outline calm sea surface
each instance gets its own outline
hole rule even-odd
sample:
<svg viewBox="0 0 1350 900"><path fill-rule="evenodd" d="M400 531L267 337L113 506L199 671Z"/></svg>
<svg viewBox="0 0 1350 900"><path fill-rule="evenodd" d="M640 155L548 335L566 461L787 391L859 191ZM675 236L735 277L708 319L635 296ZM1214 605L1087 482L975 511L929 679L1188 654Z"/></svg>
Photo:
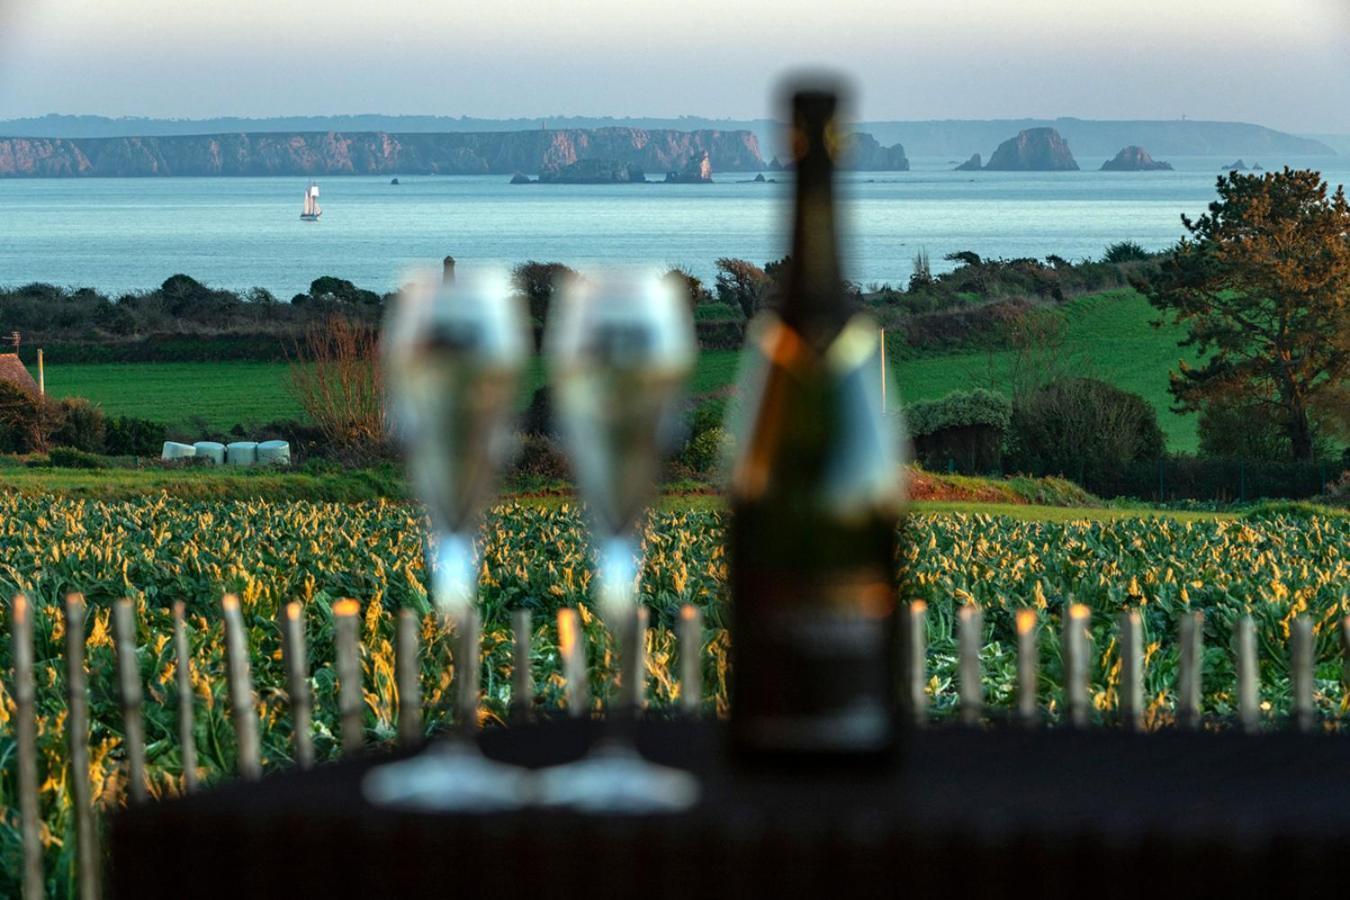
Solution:
<svg viewBox="0 0 1350 900"><path fill-rule="evenodd" d="M333 177L322 180L323 221L314 225L299 220L304 178L193 178L0 180L0 286L40 281L119 292L151 288L178 271L223 288L265 287L284 299L304 290L317 275L334 274L372 289L392 289L407 269L453 254L462 264L557 260L582 269L608 264L681 264L708 278L718 256L744 257L762 263L785 253L789 184L753 184L740 174L720 174L713 185L511 186L503 176L407 176L395 187L384 177ZM1081 173L964 173L950 171L953 160L919 158L909 173L850 173L845 185L850 233L849 275L863 284L907 281L915 253L926 249L938 272L952 265L939 260L949 252L970 249L984 256L1097 257L1109 243L1131 239L1153 250L1171 245L1182 233L1180 214L1199 215L1214 196L1214 179L1227 158L1172 159L1179 171L1151 173L1093 172L1101 159L1080 159ZM1350 183L1350 158L1288 160L1291 165L1321 170L1332 184Z"/></svg>

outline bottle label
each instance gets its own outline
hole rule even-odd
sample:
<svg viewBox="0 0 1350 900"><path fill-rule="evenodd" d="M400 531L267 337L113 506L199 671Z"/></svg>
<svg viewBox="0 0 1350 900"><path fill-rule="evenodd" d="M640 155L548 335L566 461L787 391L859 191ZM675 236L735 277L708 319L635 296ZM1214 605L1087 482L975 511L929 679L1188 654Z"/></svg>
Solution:
<svg viewBox="0 0 1350 900"><path fill-rule="evenodd" d="M748 573L737 596L761 598L759 603L737 605L736 618L733 723L739 743L753 750L798 752L868 752L884 749L893 739L894 716L892 666L894 607L891 585L883 573L870 569L823 579L818 576L795 579L782 574Z"/></svg>

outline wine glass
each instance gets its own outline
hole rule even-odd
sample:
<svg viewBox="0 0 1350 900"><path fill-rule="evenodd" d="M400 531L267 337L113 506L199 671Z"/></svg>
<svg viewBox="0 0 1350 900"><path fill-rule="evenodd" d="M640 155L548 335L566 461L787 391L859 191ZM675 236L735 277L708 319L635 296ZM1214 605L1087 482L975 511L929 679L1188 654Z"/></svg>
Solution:
<svg viewBox="0 0 1350 900"><path fill-rule="evenodd" d="M442 810L487 810L519 807L529 801L529 773L524 769L495 762L482 755L475 741L478 700L479 620L475 606L479 558L475 538L485 508L492 497L495 471L511 448L510 420L530 342L522 310L505 274L487 272L437 285L423 277L402 290L385 329L383 352L393 430L406 452L410 483L429 511L428 569L434 609L456 636L456 728L451 737L412 758L373 769L362 782L366 796L376 803Z"/></svg>
<svg viewBox="0 0 1350 900"><path fill-rule="evenodd" d="M554 394L553 404L588 513L597 559L596 600L602 619L615 634L621 674L607 734L581 761L541 771L536 787L540 803L624 814L685 809L698 799L698 783L690 773L653 764L638 755L632 734L644 680L630 663L637 658L639 640L637 590L641 554L639 527L659 481L663 451L678 433L681 389L696 360L696 348L688 301L671 281L655 274L612 273L598 281L572 279L560 286L544 337Z"/></svg>

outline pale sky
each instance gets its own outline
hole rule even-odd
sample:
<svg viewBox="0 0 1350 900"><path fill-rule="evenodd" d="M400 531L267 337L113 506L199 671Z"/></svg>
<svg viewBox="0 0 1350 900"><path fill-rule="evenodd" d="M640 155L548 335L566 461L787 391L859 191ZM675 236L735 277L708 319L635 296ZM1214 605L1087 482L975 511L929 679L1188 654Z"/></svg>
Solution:
<svg viewBox="0 0 1350 900"><path fill-rule="evenodd" d="M1196 118L1251 121L1294 132L1350 132L1350 0L688 0L573 0L230 0L0 0L0 119L53 112L191 118L368 112L484 116L613 115L759 117L773 114L773 88L783 70L810 64L845 70L858 84L860 118L873 119L1057 117L1112 118Z"/></svg>

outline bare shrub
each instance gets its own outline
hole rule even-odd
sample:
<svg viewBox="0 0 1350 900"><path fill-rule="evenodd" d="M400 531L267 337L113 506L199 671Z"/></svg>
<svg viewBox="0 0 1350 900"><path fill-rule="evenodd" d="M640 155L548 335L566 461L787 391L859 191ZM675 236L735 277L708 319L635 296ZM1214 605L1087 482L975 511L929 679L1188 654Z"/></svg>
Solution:
<svg viewBox="0 0 1350 900"><path fill-rule="evenodd" d="M46 452L49 447L49 438L55 424L55 418L51 409L37 393L7 382L0 381L0 452L15 453Z"/></svg>
<svg viewBox="0 0 1350 900"><path fill-rule="evenodd" d="M310 325L297 345L290 373L291 390L310 419L337 453L363 459L388 453L383 389L380 369L378 331L372 326L334 314L323 322Z"/></svg>

